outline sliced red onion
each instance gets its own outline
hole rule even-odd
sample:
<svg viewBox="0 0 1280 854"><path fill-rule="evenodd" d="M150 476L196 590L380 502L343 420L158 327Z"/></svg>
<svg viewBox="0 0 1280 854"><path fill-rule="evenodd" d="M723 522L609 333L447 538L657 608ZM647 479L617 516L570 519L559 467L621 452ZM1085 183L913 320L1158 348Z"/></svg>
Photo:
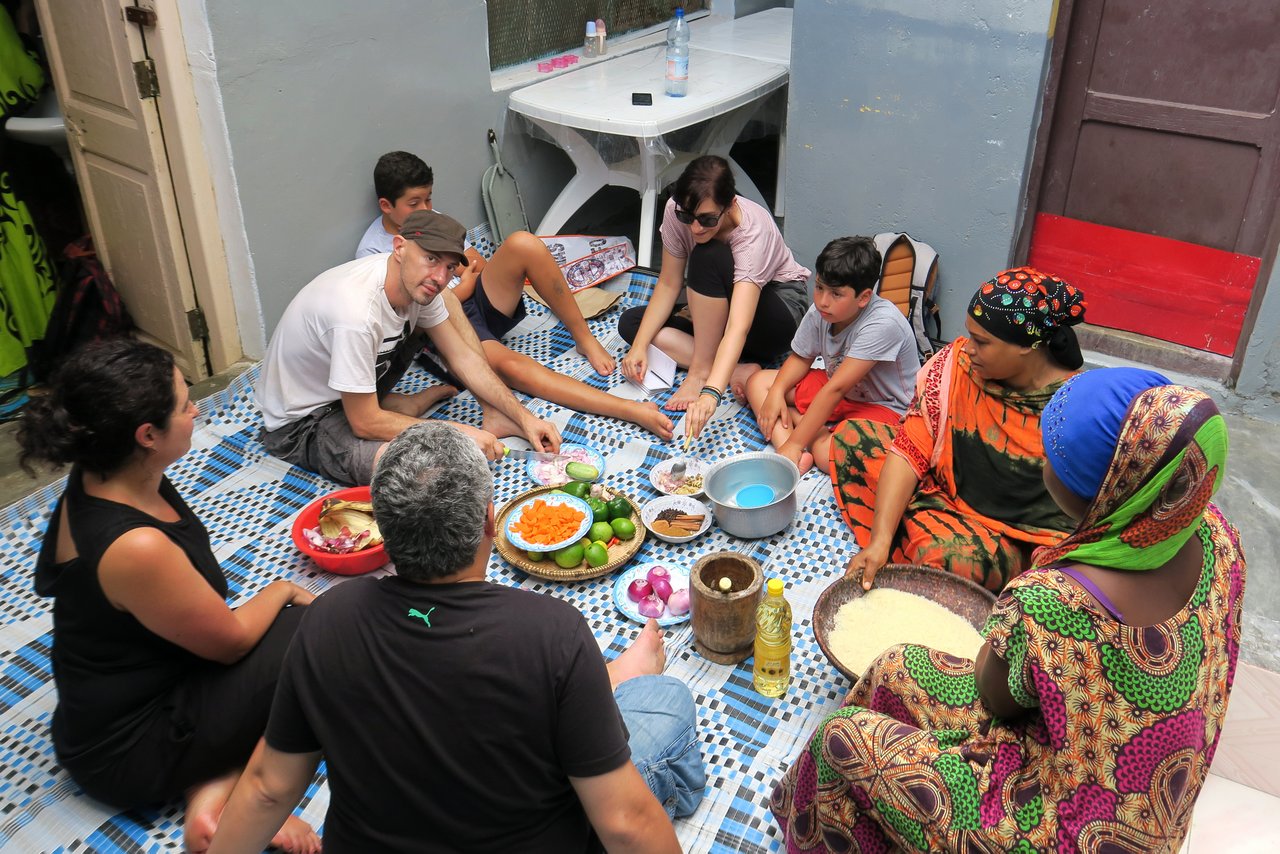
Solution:
<svg viewBox="0 0 1280 854"><path fill-rule="evenodd" d="M688 588L683 588L672 592L666 601L667 608L672 616L681 616L689 612L690 608L690 598Z"/></svg>
<svg viewBox="0 0 1280 854"><path fill-rule="evenodd" d="M630 599L635 602L639 602L652 594L652 588L649 582L643 579L637 578L630 583L627 592Z"/></svg>
<svg viewBox="0 0 1280 854"><path fill-rule="evenodd" d="M667 577L654 575L651 579L650 583L652 588L653 594L664 602L666 602L672 593L672 587Z"/></svg>
<svg viewBox="0 0 1280 854"><path fill-rule="evenodd" d="M665 610L665 606L662 600L651 594L638 601L638 610L641 615L647 618L657 618L662 616Z"/></svg>

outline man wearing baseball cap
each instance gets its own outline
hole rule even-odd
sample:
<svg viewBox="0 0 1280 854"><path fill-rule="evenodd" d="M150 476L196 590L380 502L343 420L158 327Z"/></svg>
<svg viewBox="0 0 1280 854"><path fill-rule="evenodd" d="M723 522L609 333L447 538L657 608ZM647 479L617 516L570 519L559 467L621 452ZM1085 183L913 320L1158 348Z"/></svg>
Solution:
<svg viewBox="0 0 1280 854"><path fill-rule="evenodd" d="M481 428L455 423L491 461L506 452L498 436L522 435L537 449L558 451L561 437L554 426L529 412L493 372L479 347L458 331L465 318L452 321L439 295L459 267L468 264L463 251L464 226L443 213L420 209L407 217L390 253L362 257L321 273L295 295L273 333L256 391L265 424L260 439L271 454L342 484L368 484L385 444L415 422L433 405L456 392L451 386L434 385L413 393L390 393L427 337L485 409Z"/></svg>

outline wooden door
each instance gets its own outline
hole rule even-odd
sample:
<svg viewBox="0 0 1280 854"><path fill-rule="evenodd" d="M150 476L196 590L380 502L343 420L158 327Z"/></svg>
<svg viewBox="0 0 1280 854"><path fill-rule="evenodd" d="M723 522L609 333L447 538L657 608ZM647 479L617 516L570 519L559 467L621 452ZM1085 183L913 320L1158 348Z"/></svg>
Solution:
<svg viewBox="0 0 1280 854"><path fill-rule="evenodd" d="M1280 188L1280 129L1275 108L1280 91L1280 4L1273 0L1224 0L1211 4L1189 0L1063 0L1055 49L1044 124L1038 138L1037 159L1043 161L1032 175L1029 261L1080 285L1088 295L1088 321L1230 356L1237 350L1263 260L1275 249L1276 198Z"/></svg>
<svg viewBox="0 0 1280 854"><path fill-rule="evenodd" d="M190 267L185 250L161 124L154 97L147 96L150 74L141 27L125 19L126 0L36 0L50 65L67 127L72 156L90 228L105 266L143 335L174 353L180 370L192 382L208 376L208 360L202 335L194 335L188 314L197 308Z"/></svg>

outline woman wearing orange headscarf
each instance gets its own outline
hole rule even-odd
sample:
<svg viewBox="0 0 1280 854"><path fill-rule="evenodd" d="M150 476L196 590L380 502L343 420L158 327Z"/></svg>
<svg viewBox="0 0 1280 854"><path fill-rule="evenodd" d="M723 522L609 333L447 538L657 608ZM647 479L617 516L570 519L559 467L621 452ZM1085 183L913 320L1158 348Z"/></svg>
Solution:
<svg viewBox="0 0 1280 854"><path fill-rule="evenodd" d="M1040 434L1040 413L1059 386L1084 363L1072 326L1085 318L1083 293L1059 279L1027 266L1002 272L983 285L973 297L966 314L967 337L958 338L931 358L919 372L915 398L900 427L859 420L844 421L833 434L831 464L835 497L862 550L849 561L845 574L860 578L868 590L878 570L888 562L931 565L956 573L996 592L1026 567L1031 549L1058 542L1073 525L1044 490L1041 476L1044 454Z"/></svg>

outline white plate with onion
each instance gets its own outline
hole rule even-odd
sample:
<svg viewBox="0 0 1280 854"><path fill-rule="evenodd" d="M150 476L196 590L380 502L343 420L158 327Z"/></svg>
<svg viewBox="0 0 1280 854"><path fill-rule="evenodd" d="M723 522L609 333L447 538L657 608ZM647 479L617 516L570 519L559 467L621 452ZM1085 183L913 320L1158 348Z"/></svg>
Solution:
<svg viewBox="0 0 1280 854"><path fill-rule="evenodd" d="M613 589L614 606L626 617L644 625L652 616L663 627L679 624L689 619L689 571L686 567L665 563L645 563L630 567L616 578ZM667 589L661 588L664 582Z"/></svg>
<svg viewBox="0 0 1280 854"><path fill-rule="evenodd" d="M649 472L649 478L654 488L665 495L680 495L695 498L703 493L702 479L710 465L700 460L684 457L672 457L653 466ZM679 461L685 462L686 466L683 478L675 478L672 473L672 468Z"/></svg>

